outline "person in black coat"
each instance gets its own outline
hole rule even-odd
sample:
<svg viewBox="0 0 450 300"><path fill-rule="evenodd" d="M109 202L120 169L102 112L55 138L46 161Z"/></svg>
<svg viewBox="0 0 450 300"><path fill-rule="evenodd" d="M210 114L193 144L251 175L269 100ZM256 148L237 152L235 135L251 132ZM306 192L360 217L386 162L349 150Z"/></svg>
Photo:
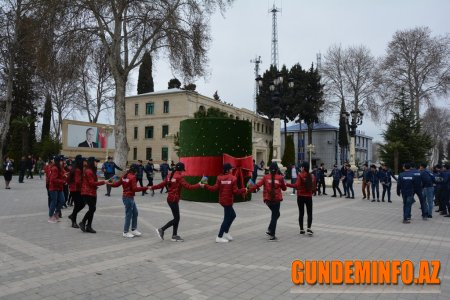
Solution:
<svg viewBox="0 0 450 300"><path fill-rule="evenodd" d="M13 161L8 157L7 156L4 162L3 161L3 165L5 184L5 189L10 189L9 184L12 179L13 169Z"/></svg>
<svg viewBox="0 0 450 300"><path fill-rule="evenodd" d="M24 182L24 178L27 166L26 161L26 160L25 156L22 156L21 161L19 163L19 183L23 183Z"/></svg>

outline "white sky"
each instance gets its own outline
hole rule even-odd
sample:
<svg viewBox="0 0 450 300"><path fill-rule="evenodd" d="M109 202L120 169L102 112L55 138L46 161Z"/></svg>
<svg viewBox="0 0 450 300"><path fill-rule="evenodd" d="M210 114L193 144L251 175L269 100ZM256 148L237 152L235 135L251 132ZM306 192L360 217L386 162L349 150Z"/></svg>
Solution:
<svg viewBox="0 0 450 300"><path fill-rule="evenodd" d="M388 43L397 30L411 29L417 26L428 26L434 35L442 35L450 32L450 0L379 0L375 1L357 0L286 0L282 1L278 0L275 5L283 10L278 19L279 64L289 67L299 62L303 68L309 68L312 62L316 63L316 54L321 52L323 57L329 47L334 44L340 44L344 47L361 44L367 46L375 57L383 56ZM272 16L267 11L273 6L273 0L237 0L225 13L224 18L218 12L210 18L212 40L209 53L209 76L195 81L199 93L210 96L217 90L221 99L238 107L253 109L254 75L254 65L249 62L257 55L262 56L261 74L270 67L271 57ZM155 90L167 89L167 81L174 77L167 63L161 59L154 63L154 72ZM365 118L363 125L358 128L377 140L382 141L380 134L383 126L374 124L369 118ZM135 72L129 81L128 95L136 94L137 77ZM337 120L329 119L324 121L337 126Z"/></svg>

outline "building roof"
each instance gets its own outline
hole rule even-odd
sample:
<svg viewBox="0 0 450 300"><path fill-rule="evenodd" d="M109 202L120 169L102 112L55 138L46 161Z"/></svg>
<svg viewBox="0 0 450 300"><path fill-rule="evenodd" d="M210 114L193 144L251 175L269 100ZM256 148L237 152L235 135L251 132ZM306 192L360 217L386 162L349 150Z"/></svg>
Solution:
<svg viewBox="0 0 450 300"><path fill-rule="evenodd" d="M314 123L313 126L313 131L338 131L339 129L338 127L331 125L327 123ZM292 132L307 131L307 124L303 123L297 123L295 124L287 127L287 133ZM356 136L364 137L369 139L373 139L373 137L366 135L359 130L356 131ZM281 132L284 132L284 128L281 128Z"/></svg>
<svg viewBox="0 0 450 300"><path fill-rule="evenodd" d="M184 93L189 92L193 92L197 93L196 91L192 91L184 90L176 88L172 88L172 89L163 90L152 92L135 95L126 96L125 98L129 98L147 96L156 95L167 94Z"/></svg>

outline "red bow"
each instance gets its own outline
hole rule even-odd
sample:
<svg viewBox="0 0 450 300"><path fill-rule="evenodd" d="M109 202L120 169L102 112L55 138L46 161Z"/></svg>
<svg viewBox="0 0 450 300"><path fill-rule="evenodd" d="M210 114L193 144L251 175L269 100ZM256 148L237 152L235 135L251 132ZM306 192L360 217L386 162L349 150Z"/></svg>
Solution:
<svg viewBox="0 0 450 300"><path fill-rule="evenodd" d="M227 154L223 154L223 163L229 163L232 165L233 169L232 174L237 177L238 182L240 182L240 188L245 187L244 181L244 177L253 171L253 160L252 156L248 156L240 158L237 158Z"/></svg>

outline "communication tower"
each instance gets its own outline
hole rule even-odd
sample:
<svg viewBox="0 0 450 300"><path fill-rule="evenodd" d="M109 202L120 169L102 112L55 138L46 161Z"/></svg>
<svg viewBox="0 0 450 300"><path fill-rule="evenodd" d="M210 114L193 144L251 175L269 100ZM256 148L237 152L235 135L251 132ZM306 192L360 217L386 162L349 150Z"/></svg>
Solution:
<svg viewBox="0 0 450 300"><path fill-rule="evenodd" d="M256 55L255 58L255 59L250 60L250 63L254 63L255 65L254 69L255 73L255 79L258 77L259 73L259 65L262 63L261 56ZM254 113L256 113L256 100L258 92L258 84L255 80L254 100L253 109Z"/></svg>
<svg viewBox="0 0 450 300"><path fill-rule="evenodd" d="M272 9L269 9L269 13L272 13L272 38L271 53L271 57L272 61L271 64L278 69L279 52L278 51L278 44L277 23L277 13L282 11L275 6L275 2Z"/></svg>

